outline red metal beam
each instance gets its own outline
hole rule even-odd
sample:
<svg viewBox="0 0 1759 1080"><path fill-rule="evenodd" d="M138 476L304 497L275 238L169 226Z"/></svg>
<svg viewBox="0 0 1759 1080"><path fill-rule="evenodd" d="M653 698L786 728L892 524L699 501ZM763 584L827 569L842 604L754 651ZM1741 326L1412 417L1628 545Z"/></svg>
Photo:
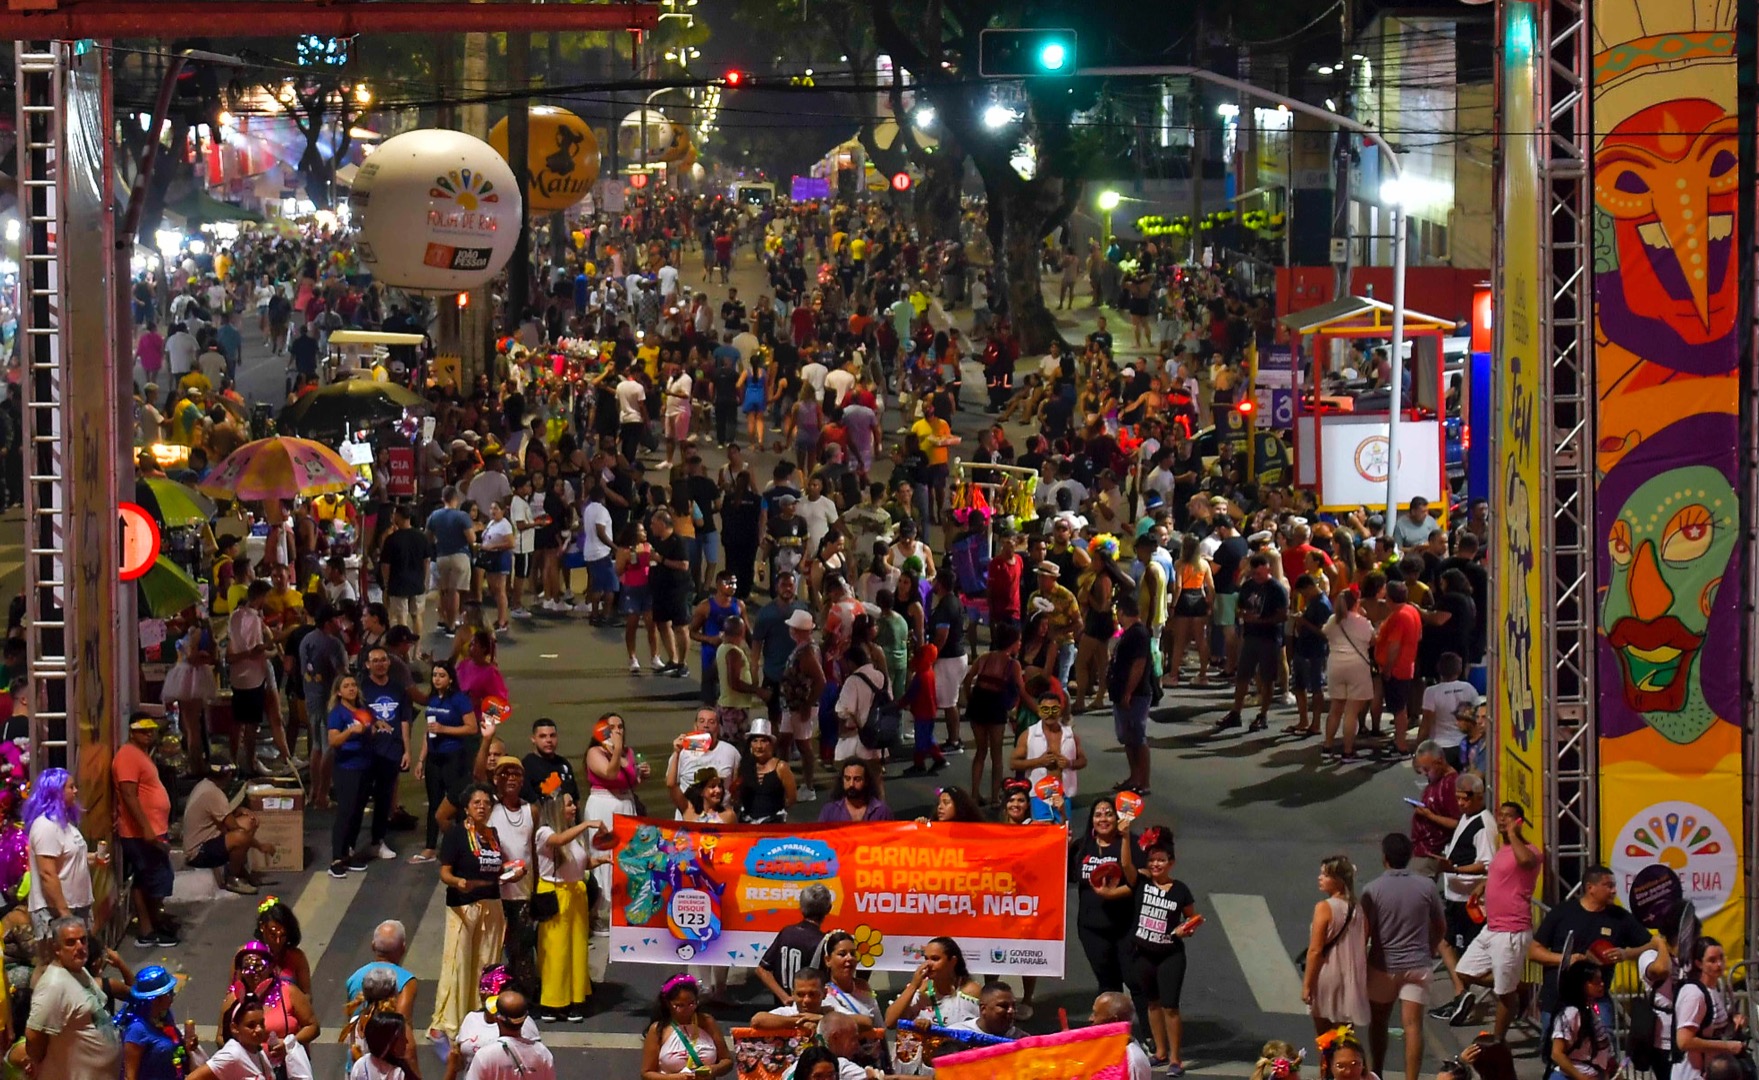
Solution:
<svg viewBox="0 0 1759 1080"><path fill-rule="evenodd" d="M78 39L281 36L307 34L340 37L358 34L530 31L593 31L651 29L658 24L659 6L650 3L558 4L437 2L317 2L297 0L66 0L57 10L40 12L0 11L0 39Z"/></svg>

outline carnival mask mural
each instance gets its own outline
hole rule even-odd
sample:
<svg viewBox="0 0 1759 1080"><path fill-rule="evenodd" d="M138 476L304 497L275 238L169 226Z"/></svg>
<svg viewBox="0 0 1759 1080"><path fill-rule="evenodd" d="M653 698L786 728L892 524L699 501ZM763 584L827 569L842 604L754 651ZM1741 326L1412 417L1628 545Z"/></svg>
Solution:
<svg viewBox="0 0 1759 1080"><path fill-rule="evenodd" d="M1703 375L1728 372L1735 361L1727 342L1736 318L1738 277L1734 269L1733 227L1738 176L1737 121L1722 106L1708 100L1688 99L1655 103L1618 124L1603 140L1595 156L1595 199L1604 226L1609 218L1616 269L1596 275L1597 318L1608 340L1667 368ZM1599 241L1604 259L1607 240L1603 231Z"/></svg>
<svg viewBox="0 0 1759 1080"><path fill-rule="evenodd" d="M1695 438L1733 437L1734 418L1710 415L1671 426L1644 446L1659 453L1630 455L1606 476L1601 493L1603 511L1617 507L1617 515L1606 527L1601 579L1605 584L1600 623L1603 647L1611 650L1622 676L1623 704L1670 743L1691 744L1721 717L1734 717L1723 697L1738 676L1713 662L1707 672L1703 657L1725 656L1737 624L1737 590L1720 589L1737 547L1738 499L1724 471L1710 465L1685 465L1656 472L1656 463L1679 457L1665 452L1669 443ZM1607 716L1602 725L1616 724L1619 717Z"/></svg>

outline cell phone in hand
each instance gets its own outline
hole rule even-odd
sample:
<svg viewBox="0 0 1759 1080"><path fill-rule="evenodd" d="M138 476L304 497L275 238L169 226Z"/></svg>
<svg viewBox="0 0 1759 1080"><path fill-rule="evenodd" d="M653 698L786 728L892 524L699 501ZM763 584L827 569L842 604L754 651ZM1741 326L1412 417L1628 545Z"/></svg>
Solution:
<svg viewBox="0 0 1759 1080"><path fill-rule="evenodd" d="M1404 797L1403 801L1415 808L1421 808L1424 804L1420 799L1409 797Z"/></svg>

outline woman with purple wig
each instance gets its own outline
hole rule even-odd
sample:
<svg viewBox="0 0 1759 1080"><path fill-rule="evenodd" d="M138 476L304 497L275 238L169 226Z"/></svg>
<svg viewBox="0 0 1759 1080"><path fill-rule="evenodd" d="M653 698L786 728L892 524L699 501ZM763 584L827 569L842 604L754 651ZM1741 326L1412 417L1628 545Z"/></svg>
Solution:
<svg viewBox="0 0 1759 1080"><path fill-rule="evenodd" d="M49 940L49 926L55 918L70 916L80 919L90 930L93 893L89 863L100 856L91 855L78 825L82 813L75 781L66 769L52 768L41 773L23 809L23 822L28 831L30 888L29 903L34 939L40 944Z"/></svg>

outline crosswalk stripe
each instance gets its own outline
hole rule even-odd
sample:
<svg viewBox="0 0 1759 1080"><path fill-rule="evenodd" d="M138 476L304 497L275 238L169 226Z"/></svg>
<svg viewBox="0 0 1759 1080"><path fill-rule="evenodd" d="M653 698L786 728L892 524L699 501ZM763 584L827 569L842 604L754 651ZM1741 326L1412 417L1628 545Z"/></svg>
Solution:
<svg viewBox="0 0 1759 1080"><path fill-rule="evenodd" d="M342 920L361 888L367 875L352 873L343 879L333 878L326 873L314 873L294 905L293 911L302 931L302 947L315 968L330 946Z"/></svg>
<svg viewBox="0 0 1759 1080"><path fill-rule="evenodd" d="M1260 1010L1267 1014L1308 1015L1300 996L1300 979L1281 939L1265 898L1259 895L1229 894L1211 894L1210 899Z"/></svg>
<svg viewBox="0 0 1759 1080"><path fill-rule="evenodd" d="M417 979L430 984L437 981L441 973L446 913L446 890L444 884L436 884L416 928L409 935L410 945L406 953L409 969Z"/></svg>

